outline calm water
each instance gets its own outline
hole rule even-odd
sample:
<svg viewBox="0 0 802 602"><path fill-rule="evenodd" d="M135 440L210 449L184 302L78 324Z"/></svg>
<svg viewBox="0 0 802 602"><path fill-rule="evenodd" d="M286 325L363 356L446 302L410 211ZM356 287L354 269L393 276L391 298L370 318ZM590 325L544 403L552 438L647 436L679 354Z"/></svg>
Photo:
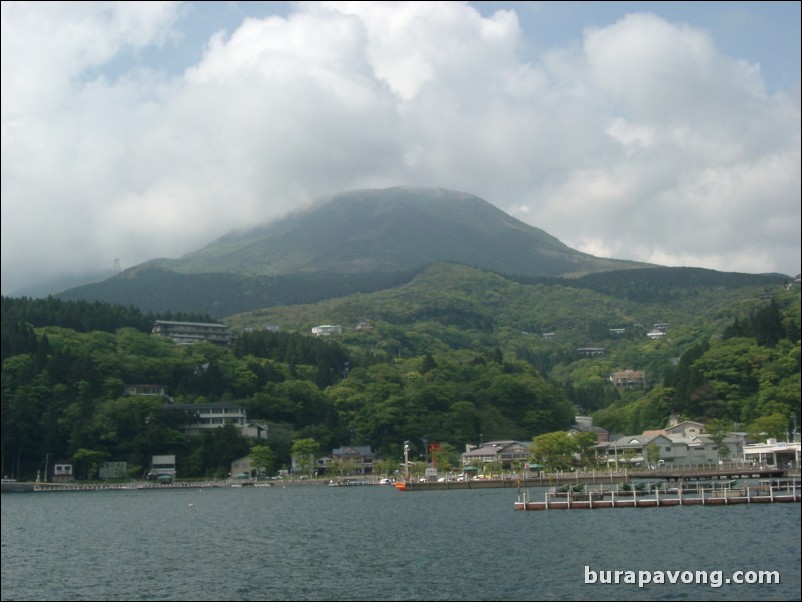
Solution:
<svg viewBox="0 0 802 602"><path fill-rule="evenodd" d="M800 600L800 504L576 511L514 512L515 491L503 489L400 493L391 487L279 487L275 488L15 494L2 495L2 600L612 600L629 598L651 600ZM661 571L692 570L722 571L725 578L735 571L779 570L782 582L778 585L637 585L585 584L585 566L593 570Z"/></svg>

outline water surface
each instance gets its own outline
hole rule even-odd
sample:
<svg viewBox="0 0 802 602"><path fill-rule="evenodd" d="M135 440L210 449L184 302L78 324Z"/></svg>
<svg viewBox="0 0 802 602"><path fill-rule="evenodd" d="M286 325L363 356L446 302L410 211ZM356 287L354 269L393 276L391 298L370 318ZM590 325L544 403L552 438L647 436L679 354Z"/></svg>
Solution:
<svg viewBox="0 0 802 602"><path fill-rule="evenodd" d="M514 512L515 492L508 489L401 492L382 486L345 488L295 487L2 494L2 600L618 600L626 598L649 600L800 600L800 504ZM654 584L646 585L585 583L586 571L719 571L725 579L735 571L778 571L782 583L767 585Z"/></svg>

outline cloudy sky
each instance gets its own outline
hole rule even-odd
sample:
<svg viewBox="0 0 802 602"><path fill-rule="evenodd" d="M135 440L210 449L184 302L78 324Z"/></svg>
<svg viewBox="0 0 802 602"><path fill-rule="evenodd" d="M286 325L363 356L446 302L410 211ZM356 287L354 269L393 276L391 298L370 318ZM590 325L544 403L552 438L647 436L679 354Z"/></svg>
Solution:
<svg viewBox="0 0 802 602"><path fill-rule="evenodd" d="M4 296L48 279L134 265L155 257L179 257L234 229L266 222L326 195L349 189L407 184L450 188L478 195L519 219L543 229L575 249L605 257L742 272L800 273L800 2L376 2L201 2L3 2L2 13L2 289Z"/></svg>

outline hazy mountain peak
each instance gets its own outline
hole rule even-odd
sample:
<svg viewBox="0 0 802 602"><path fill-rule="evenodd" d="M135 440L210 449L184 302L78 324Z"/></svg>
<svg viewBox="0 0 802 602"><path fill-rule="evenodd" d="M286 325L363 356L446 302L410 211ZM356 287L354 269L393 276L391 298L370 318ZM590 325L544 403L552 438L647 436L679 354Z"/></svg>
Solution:
<svg viewBox="0 0 802 602"><path fill-rule="evenodd" d="M269 275L317 272L349 273L390 272L412 269L440 261L453 261L504 273L538 276L572 275L645 266L639 263L598 258L573 250L542 230L523 223L484 200L471 194L440 188L399 186L385 189L362 189L339 193L323 199L312 207L247 231L233 232L213 242L203 249L176 260L159 260L158 264L183 273L220 272Z"/></svg>

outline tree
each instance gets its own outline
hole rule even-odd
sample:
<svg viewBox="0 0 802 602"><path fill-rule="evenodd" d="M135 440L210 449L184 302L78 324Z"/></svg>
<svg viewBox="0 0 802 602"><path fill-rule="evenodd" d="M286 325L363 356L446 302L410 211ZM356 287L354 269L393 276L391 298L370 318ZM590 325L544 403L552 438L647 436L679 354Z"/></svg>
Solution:
<svg viewBox="0 0 802 602"><path fill-rule="evenodd" d="M360 463L356 459L350 458L342 459L336 462L332 462L329 466L329 470L332 474L340 476L346 476L356 474L360 467Z"/></svg>
<svg viewBox="0 0 802 602"><path fill-rule="evenodd" d="M199 452L202 465L208 475L221 476L229 474L231 462L236 459L249 453L249 442L233 424L226 424L221 427L203 430L200 437Z"/></svg>
<svg viewBox="0 0 802 602"><path fill-rule="evenodd" d="M430 450L432 461L432 465L439 470L448 470L453 465L457 464L457 460L459 456L456 448L452 445L448 443L441 443L439 444L433 444L430 446Z"/></svg>
<svg viewBox="0 0 802 602"><path fill-rule="evenodd" d="M482 463L482 474L488 477L495 477L499 476L503 468L502 461L495 459L488 462Z"/></svg>
<svg viewBox="0 0 802 602"><path fill-rule="evenodd" d="M424 356L421 369L421 372L425 374L429 372L437 367L437 365L433 357L430 353L426 353Z"/></svg>
<svg viewBox="0 0 802 602"><path fill-rule="evenodd" d="M646 455L649 466L656 466L660 459L660 447L653 443L649 443L646 448Z"/></svg>
<svg viewBox="0 0 802 602"><path fill-rule="evenodd" d="M598 438L594 432L588 431L573 436L577 452L580 456L581 461L585 466L595 461L595 455L593 451L594 447L598 444Z"/></svg>
<svg viewBox="0 0 802 602"><path fill-rule="evenodd" d="M572 455L576 450L576 441L565 432L559 431L534 437L533 442L530 448L538 461L551 470L568 468L572 463Z"/></svg>
<svg viewBox="0 0 802 602"><path fill-rule="evenodd" d="M252 465L256 466L258 473L268 473L273 471L275 460L275 454L269 446L263 445L257 445L252 447L250 455Z"/></svg>
<svg viewBox="0 0 802 602"><path fill-rule="evenodd" d="M375 474L391 476L401 469L402 463L397 459L383 459L374 461L374 472Z"/></svg>
<svg viewBox="0 0 802 602"><path fill-rule="evenodd" d="M731 451L728 446L724 445L723 441L727 436L730 431L730 423L728 421L721 419L714 419L707 422L705 426L705 433L708 434L717 447L720 460L725 460L729 458Z"/></svg>
<svg viewBox="0 0 802 602"><path fill-rule="evenodd" d="M99 464L103 461L107 459L107 454L100 451L90 450L81 448L76 451L72 458L73 462L76 466L76 472L81 480L90 480L97 477L99 469Z"/></svg>
<svg viewBox="0 0 802 602"><path fill-rule="evenodd" d="M622 462L629 466L633 465L635 461L639 454L639 450L631 448L627 448L629 449L625 449L621 455L622 458L621 462Z"/></svg>
<svg viewBox="0 0 802 602"><path fill-rule="evenodd" d="M298 472L311 477L315 464L315 460L319 452L319 445L313 438L303 438L293 441L291 449L291 454L294 459Z"/></svg>
<svg viewBox="0 0 802 602"><path fill-rule="evenodd" d="M747 431L750 437L759 440L764 440L767 438L773 438L779 440L785 440L787 433L788 420L783 414L773 414L771 415L758 418L751 422L747 427Z"/></svg>

